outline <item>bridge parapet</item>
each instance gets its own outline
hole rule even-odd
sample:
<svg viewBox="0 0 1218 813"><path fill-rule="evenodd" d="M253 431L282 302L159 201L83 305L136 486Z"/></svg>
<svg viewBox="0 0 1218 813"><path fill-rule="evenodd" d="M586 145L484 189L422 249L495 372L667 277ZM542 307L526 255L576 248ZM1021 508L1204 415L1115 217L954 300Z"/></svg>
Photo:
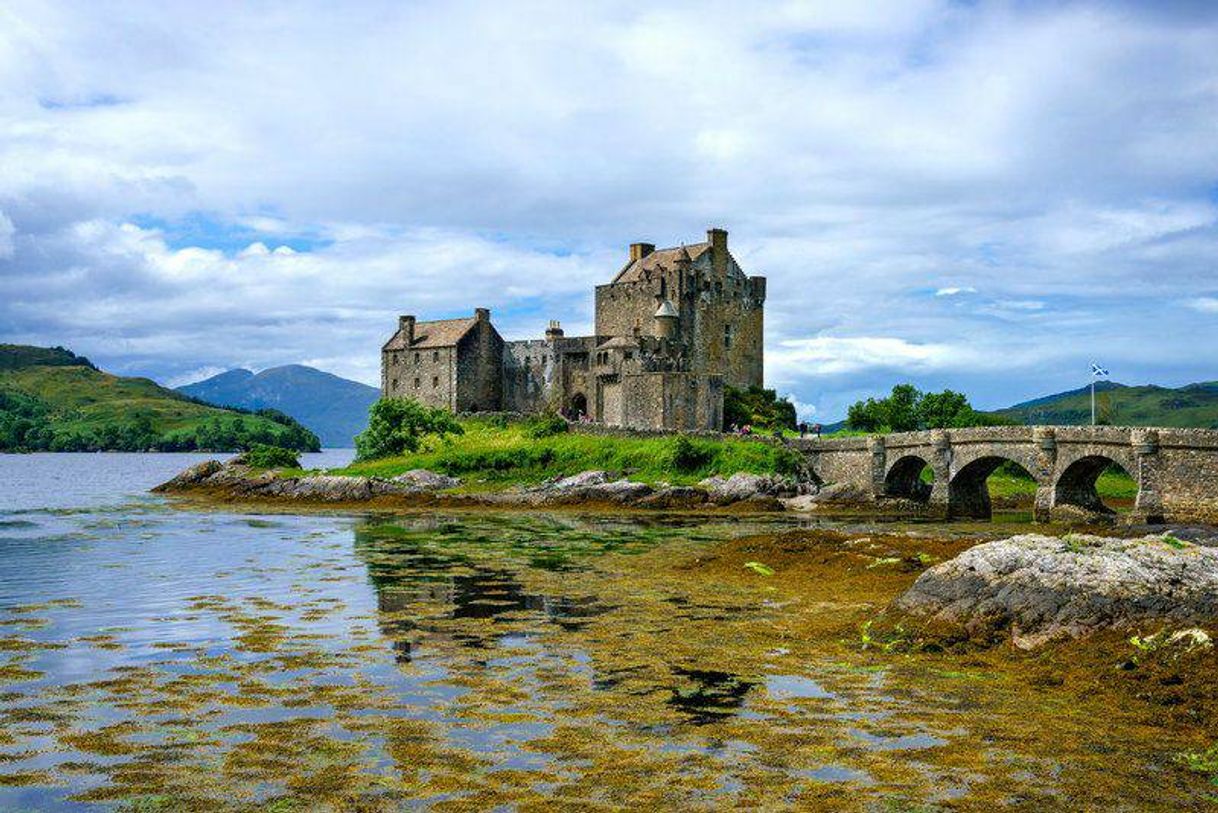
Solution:
<svg viewBox="0 0 1218 813"><path fill-rule="evenodd" d="M1068 505L1091 511L1107 511L1095 490L1096 479L1115 462L1138 482L1135 514L1150 519L1165 518L1218 520L1218 430L1129 427L1004 426L910 432L866 437L797 439L792 444L807 455L811 466L825 482L854 482L867 488L876 499L892 496L923 500L932 509L954 515L989 516L990 508L984 480L1005 460L1015 461L1028 471L1037 482L1035 505L1037 519L1047 519L1056 507ZM928 464L934 472L934 485L928 488L921 483L921 472Z"/></svg>

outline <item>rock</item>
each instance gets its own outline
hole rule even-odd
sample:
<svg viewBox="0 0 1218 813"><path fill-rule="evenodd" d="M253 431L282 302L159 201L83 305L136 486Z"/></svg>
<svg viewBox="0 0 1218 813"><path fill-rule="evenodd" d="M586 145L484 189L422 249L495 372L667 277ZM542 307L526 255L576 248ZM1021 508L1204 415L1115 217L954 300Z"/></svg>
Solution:
<svg viewBox="0 0 1218 813"><path fill-rule="evenodd" d="M154 487L153 492L169 492L185 490L198 485L210 477L221 471L225 467L218 461L213 459L199 463L188 468L166 482Z"/></svg>
<svg viewBox="0 0 1218 813"><path fill-rule="evenodd" d="M730 507L735 510L754 512L772 512L785 510L782 502L779 498L769 494L755 494L745 499L732 503Z"/></svg>
<svg viewBox="0 0 1218 813"><path fill-rule="evenodd" d="M554 490L565 490L583 488L596 485L601 485L610 481L607 471L591 470L556 480L547 484L543 488Z"/></svg>
<svg viewBox="0 0 1218 813"><path fill-rule="evenodd" d="M897 611L960 627L973 636L1009 629L1014 644L1027 649L1061 637L1080 637L1102 628L1138 628L1144 625L1194 625L1218 619L1218 549L1190 544L1166 535L1127 539L1072 535L1060 539L1038 535L1023 535L979 545L924 572L910 589L892 604Z"/></svg>
<svg viewBox="0 0 1218 813"><path fill-rule="evenodd" d="M423 469L411 470L392 478L390 482L405 486L412 491L437 491L458 487L461 483L461 479L436 473Z"/></svg>
<svg viewBox="0 0 1218 813"><path fill-rule="evenodd" d="M377 492L384 492L383 488L374 489L372 480L365 477L352 477L329 475L312 475L299 478L284 479L264 491L267 495L312 501L331 502L351 502L369 499Z"/></svg>
<svg viewBox="0 0 1218 813"><path fill-rule="evenodd" d="M686 510L696 508L705 504L708 499L708 493L703 489L692 487L665 487L639 500L638 505L645 508L675 510Z"/></svg>
<svg viewBox="0 0 1218 813"><path fill-rule="evenodd" d="M616 481L589 486L586 490L586 499L593 501L601 501L626 504L638 500L652 493L652 488L645 484L622 479Z"/></svg>
<svg viewBox="0 0 1218 813"><path fill-rule="evenodd" d="M799 493L799 486L792 478L776 477L739 472L726 479L716 476L704 479L698 485L707 491L711 502L720 505L725 505L752 498L757 495L766 495L774 497L785 496L790 497Z"/></svg>
<svg viewBox="0 0 1218 813"><path fill-rule="evenodd" d="M872 502L872 495L867 488L859 484L851 482L841 482L827 485L823 487L813 496L818 502L827 503L838 503L855 504Z"/></svg>
<svg viewBox="0 0 1218 813"><path fill-rule="evenodd" d="M794 497L781 499L781 502L786 510L800 512L812 511L816 510L821 503L817 498L818 494L807 494Z"/></svg>

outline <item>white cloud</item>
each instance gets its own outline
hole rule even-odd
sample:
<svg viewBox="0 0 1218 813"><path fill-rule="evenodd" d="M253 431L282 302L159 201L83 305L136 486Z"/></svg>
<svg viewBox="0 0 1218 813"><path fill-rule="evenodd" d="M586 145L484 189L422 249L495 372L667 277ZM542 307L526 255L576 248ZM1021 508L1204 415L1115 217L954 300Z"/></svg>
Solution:
<svg viewBox="0 0 1218 813"><path fill-rule="evenodd" d="M916 343L893 337L822 337L780 341L778 348L770 352L767 361L773 374L781 378L784 374L803 377L811 375L832 375L857 372L871 368L877 368L917 372L955 367L964 368L974 363L977 357L971 348L937 343Z"/></svg>
<svg viewBox="0 0 1218 813"><path fill-rule="evenodd" d="M13 240L15 232L15 228L11 220L0 210L0 260L10 259L14 253L14 247Z"/></svg>
<svg viewBox="0 0 1218 813"><path fill-rule="evenodd" d="M1212 297L1200 297L1185 303L1190 307L1202 313L1218 313L1218 298Z"/></svg>
<svg viewBox="0 0 1218 813"><path fill-rule="evenodd" d="M675 244L721 224L746 270L769 276L769 373L828 418L863 388L886 389L904 371L963 381L998 398L1066 385L1069 376L1042 374L1045 358L1084 363L1095 348L1150 381L1213 377L1199 348L1218 342L1208 298L1196 296L1218 250L1218 142L1212 135L1218 92L1218 13L1091 2L1048 6L927 1L866 4L804 0L742 11L737 4L576 5L366 2L302 12L287 3L247 9L196 4L130 6L122 14L77 3L23 4L0 15L0 340L68 344L102 362L169 378L207 366L270 365L312 359L341 373L376 381L376 350L399 309L440 317L488 304L509 336L536 335L552 316L577 333L591 325L591 285L610 279L633 239ZM1164 331L1157 302L1188 302L1176 330ZM977 364L978 347L1005 364Z"/></svg>

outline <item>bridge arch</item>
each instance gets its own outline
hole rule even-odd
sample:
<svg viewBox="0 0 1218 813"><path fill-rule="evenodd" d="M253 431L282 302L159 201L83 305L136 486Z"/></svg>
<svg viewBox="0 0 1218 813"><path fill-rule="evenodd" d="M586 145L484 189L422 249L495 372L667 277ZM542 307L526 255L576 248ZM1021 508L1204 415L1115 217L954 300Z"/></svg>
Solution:
<svg viewBox="0 0 1218 813"><path fill-rule="evenodd" d="M899 457L889 467L885 476L884 489L884 496L902 498L920 502L929 502L933 485L922 481L922 473L929 464L929 455L924 456L916 453L910 453Z"/></svg>
<svg viewBox="0 0 1218 813"><path fill-rule="evenodd" d="M989 520L992 516L992 504L987 483L988 478L1004 463L1015 463L1040 484L1035 463L1030 468L1025 461L1018 459L1025 455L1009 455L998 453L975 455L960 467L953 467L953 473L948 485L948 512L950 517L963 517Z"/></svg>
<svg viewBox="0 0 1218 813"><path fill-rule="evenodd" d="M1099 478L1109 467L1116 465L1132 478L1133 474L1128 467L1117 458L1124 457L1119 454L1112 456L1097 453L1079 456L1059 468L1059 472L1053 487L1053 506L1071 506L1096 514L1115 514L1113 508L1104 503L1098 493L1097 484Z"/></svg>

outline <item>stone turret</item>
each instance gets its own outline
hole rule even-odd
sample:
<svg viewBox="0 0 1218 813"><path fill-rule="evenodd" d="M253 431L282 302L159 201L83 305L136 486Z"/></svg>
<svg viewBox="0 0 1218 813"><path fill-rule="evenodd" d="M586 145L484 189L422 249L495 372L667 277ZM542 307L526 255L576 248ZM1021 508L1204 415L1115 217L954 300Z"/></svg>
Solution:
<svg viewBox="0 0 1218 813"><path fill-rule="evenodd" d="M655 335L659 338L672 340L676 338L678 329L679 317L679 312L671 301L667 299L662 299L653 317L655 325Z"/></svg>

